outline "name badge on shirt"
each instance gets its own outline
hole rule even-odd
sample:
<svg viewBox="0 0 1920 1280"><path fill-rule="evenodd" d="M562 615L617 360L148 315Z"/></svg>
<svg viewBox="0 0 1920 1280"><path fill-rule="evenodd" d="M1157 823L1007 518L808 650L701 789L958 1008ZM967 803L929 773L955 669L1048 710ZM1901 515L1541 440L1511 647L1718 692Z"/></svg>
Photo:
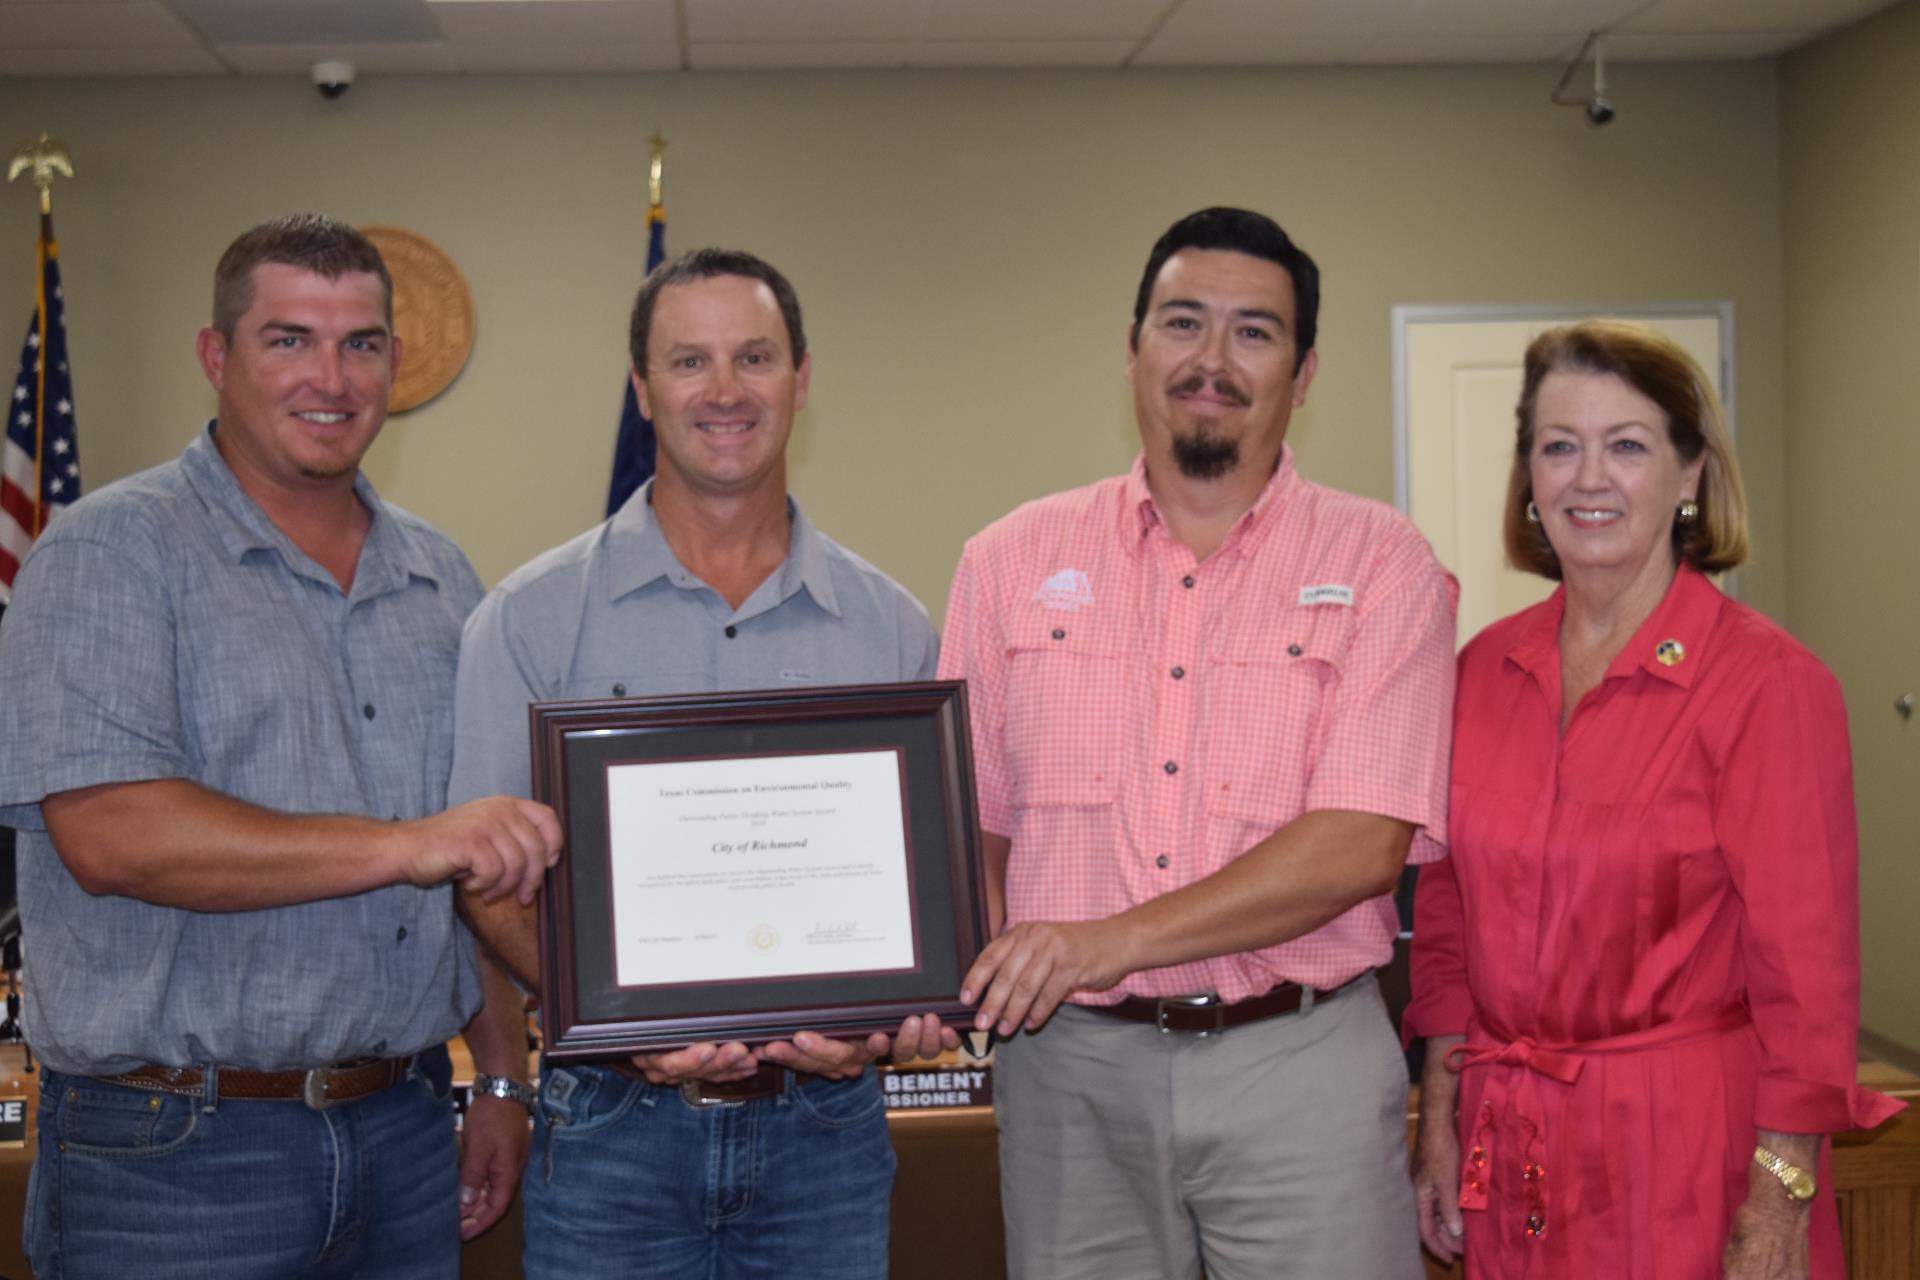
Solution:
<svg viewBox="0 0 1920 1280"><path fill-rule="evenodd" d="M1323 584L1304 587L1300 590L1298 602L1301 606L1324 604L1335 604L1352 607L1354 598L1353 590L1349 585L1337 584Z"/></svg>

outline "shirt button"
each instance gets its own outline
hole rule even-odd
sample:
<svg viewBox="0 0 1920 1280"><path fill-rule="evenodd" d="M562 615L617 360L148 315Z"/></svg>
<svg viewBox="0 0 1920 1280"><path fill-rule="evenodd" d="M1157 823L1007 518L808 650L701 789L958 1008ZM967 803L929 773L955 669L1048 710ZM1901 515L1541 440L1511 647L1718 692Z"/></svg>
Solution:
<svg viewBox="0 0 1920 1280"><path fill-rule="evenodd" d="M1195 585L1195 578L1191 575L1185 575L1182 580L1182 587L1190 589Z"/></svg>
<svg viewBox="0 0 1920 1280"><path fill-rule="evenodd" d="M737 633L737 626L730 624L724 628L724 635L730 639L735 637Z"/></svg>
<svg viewBox="0 0 1920 1280"><path fill-rule="evenodd" d="M1303 649L1299 644L1295 643L1287 646L1287 653L1293 657L1298 657L1302 655Z"/></svg>
<svg viewBox="0 0 1920 1280"><path fill-rule="evenodd" d="M375 718L376 711L374 705L369 703L363 706L363 715L366 719L371 720Z"/></svg>
<svg viewBox="0 0 1920 1280"><path fill-rule="evenodd" d="M1052 639L1056 641L1063 640L1066 634L1064 630L1056 628L1051 633Z"/></svg>
<svg viewBox="0 0 1920 1280"><path fill-rule="evenodd" d="M612 687L612 695L616 697L622 697L626 696L627 688L624 683L615 683Z"/></svg>
<svg viewBox="0 0 1920 1280"><path fill-rule="evenodd" d="M375 1044L372 1049L373 1053L380 1054L385 1053L387 1049L387 1041L383 1039Z"/></svg>
<svg viewBox="0 0 1920 1280"><path fill-rule="evenodd" d="M1170 858L1164 854L1156 857L1155 862L1156 867L1163 869L1169 868L1170 862Z"/></svg>
<svg viewBox="0 0 1920 1280"><path fill-rule="evenodd" d="M1163 771L1169 775L1177 774L1179 767L1176 762L1170 760L1164 763L1163 767Z"/></svg>
<svg viewBox="0 0 1920 1280"><path fill-rule="evenodd" d="M1171 669L1171 677L1176 680L1183 679L1185 674L1184 666L1176 666Z"/></svg>
<svg viewBox="0 0 1920 1280"><path fill-rule="evenodd" d="M408 929L404 926L400 926L397 931L396 936L396 942L404 942L408 935Z"/></svg>

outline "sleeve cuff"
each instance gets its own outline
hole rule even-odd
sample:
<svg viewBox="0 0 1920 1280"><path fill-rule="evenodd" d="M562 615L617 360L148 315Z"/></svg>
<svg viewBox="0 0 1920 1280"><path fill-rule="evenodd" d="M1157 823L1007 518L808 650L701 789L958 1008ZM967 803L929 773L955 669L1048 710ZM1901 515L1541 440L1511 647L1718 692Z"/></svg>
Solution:
<svg viewBox="0 0 1920 1280"><path fill-rule="evenodd" d="M1421 826L1415 832L1409 852L1408 861L1409 865L1422 865L1438 861L1447 856L1448 848L1444 840L1434 837L1431 826Z"/></svg>
<svg viewBox="0 0 1920 1280"><path fill-rule="evenodd" d="M1872 1090L1853 1085L1839 1085L1809 1081L1787 1076L1768 1074L1760 1079L1756 1097L1755 1126L1790 1133L1831 1133L1857 1128L1873 1128L1904 1108L1905 1104Z"/></svg>
<svg viewBox="0 0 1920 1280"><path fill-rule="evenodd" d="M1401 1038L1403 1049L1411 1047L1414 1041L1435 1036L1464 1035L1473 1011L1471 995L1462 988L1452 991L1419 994L1409 1003L1402 1017Z"/></svg>
<svg viewBox="0 0 1920 1280"><path fill-rule="evenodd" d="M0 805L0 825L23 831L44 832L46 828L38 802L31 803Z"/></svg>
<svg viewBox="0 0 1920 1280"><path fill-rule="evenodd" d="M120 783L130 783L189 777L186 761L175 754L164 752L136 752L132 753L105 753L59 756L46 762L42 776L42 801L46 796L83 788Z"/></svg>

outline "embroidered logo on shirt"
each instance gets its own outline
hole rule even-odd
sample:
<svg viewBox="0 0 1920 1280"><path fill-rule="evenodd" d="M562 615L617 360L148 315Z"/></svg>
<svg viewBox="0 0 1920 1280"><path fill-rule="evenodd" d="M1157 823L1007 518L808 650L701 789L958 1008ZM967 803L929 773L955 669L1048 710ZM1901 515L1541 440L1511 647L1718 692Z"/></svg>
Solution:
<svg viewBox="0 0 1920 1280"><path fill-rule="evenodd" d="M1323 584L1304 587L1300 590L1298 601L1299 605L1334 604L1352 607L1354 598L1352 586L1340 584Z"/></svg>
<svg viewBox="0 0 1920 1280"><path fill-rule="evenodd" d="M1034 599L1048 609L1069 611L1095 604L1088 575L1082 570L1066 568L1058 571L1047 579L1035 594Z"/></svg>

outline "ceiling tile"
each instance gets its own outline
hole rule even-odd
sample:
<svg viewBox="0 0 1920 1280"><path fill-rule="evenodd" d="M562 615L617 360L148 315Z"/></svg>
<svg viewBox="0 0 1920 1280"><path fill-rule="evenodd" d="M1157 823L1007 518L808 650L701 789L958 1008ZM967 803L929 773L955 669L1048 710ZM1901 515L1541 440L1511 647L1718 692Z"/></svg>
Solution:
<svg viewBox="0 0 1920 1280"><path fill-rule="evenodd" d="M660 43L677 50L672 0L454 0L435 0L430 9L445 37L458 44L571 44L584 49L600 43Z"/></svg>
<svg viewBox="0 0 1920 1280"><path fill-rule="evenodd" d="M77 3L20 5L0 3L0 50L43 49L75 49L117 47L198 47L199 41L191 30L161 3L144 2L136 3Z"/></svg>
<svg viewBox="0 0 1920 1280"><path fill-rule="evenodd" d="M1662 33L1621 31L1604 36L1604 51L1609 67L1618 62L1653 61L1725 61L1764 58L1783 52L1813 38L1813 33L1805 31L1694 33Z"/></svg>
<svg viewBox="0 0 1920 1280"><path fill-rule="evenodd" d="M1116 39L1138 40L1148 34L1167 12L1177 7L1178 0L935 0L924 33L929 40L964 40L999 43L1010 48L1013 41L1040 40L1054 41Z"/></svg>
<svg viewBox="0 0 1920 1280"><path fill-rule="evenodd" d="M171 7L215 45L250 44L272 45L350 43L376 44L436 40L440 34L424 0L167 0Z"/></svg>
<svg viewBox="0 0 1920 1280"><path fill-rule="evenodd" d="M599 41L591 43L527 43L508 45L482 44L453 46L453 51L463 72L500 74L635 72L676 71L680 66L678 47L672 40L662 41Z"/></svg>
<svg viewBox="0 0 1920 1280"><path fill-rule="evenodd" d="M850 69L899 68L910 66L916 48L908 42L724 42L694 43L691 49L691 66L696 70Z"/></svg>
<svg viewBox="0 0 1920 1280"><path fill-rule="evenodd" d="M929 0L686 0L689 36L692 41L723 41L740 44L788 41L819 43L846 41L869 42L902 41L918 38L925 24Z"/></svg>
<svg viewBox="0 0 1920 1280"><path fill-rule="evenodd" d="M28 50L7 46L0 49L0 77L71 77L112 76L116 77L225 74L228 70L205 49L182 47L70 49Z"/></svg>
<svg viewBox="0 0 1920 1280"><path fill-rule="evenodd" d="M1243 32L1176 36L1163 34L1152 39L1136 56L1131 65L1143 67L1162 66L1241 66L1326 65L1364 60L1372 38L1363 34L1321 34L1309 32L1261 36Z"/></svg>
<svg viewBox="0 0 1920 1280"><path fill-rule="evenodd" d="M1122 67L1138 43L1133 40L1023 40L1015 41L925 41L912 47L911 66L932 68Z"/></svg>
<svg viewBox="0 0 1920 1280"><path fill-rule="evenodd" d="M1573 52L1566 37L1553 33L1519 34L1446 35L1430 33L1394 33L1375 34L1339 61L1346 65L1388 64L1393 65L1466 65L1552 62Z"/></svg>
<svg viewBox="0 0 1920 1280"><path fill-rule="evenodd" d="M320 43L268 45L262 44L217 45L214 50L239 73L264 75L295 74L305 75L316 61L341 59L352 63L359 73L387 74L452 73L460 68L452 49L443 43L406 43L392 44Z"/></svg>
<svg viewBox="0 0 1920 1280"><path fill-rule="evenodd" d="M1289 0L1285 3L1274 3L1270 0L1185 0L1158 30L1158 36L1186 42L1257 39L1269 42L1285 38L1321 38L1337 41L1369 32L1387 19L1383 11L1391 0Z"/></svg>
<svg viewBox="0 0 1920 1280"><path fill-rule="evenodd" d="M1658 0L1652 6L1626 20L1621 29L1628 32L1742 32L1823 31L1851 23L1890 6L1896 0Z"/></svg>

